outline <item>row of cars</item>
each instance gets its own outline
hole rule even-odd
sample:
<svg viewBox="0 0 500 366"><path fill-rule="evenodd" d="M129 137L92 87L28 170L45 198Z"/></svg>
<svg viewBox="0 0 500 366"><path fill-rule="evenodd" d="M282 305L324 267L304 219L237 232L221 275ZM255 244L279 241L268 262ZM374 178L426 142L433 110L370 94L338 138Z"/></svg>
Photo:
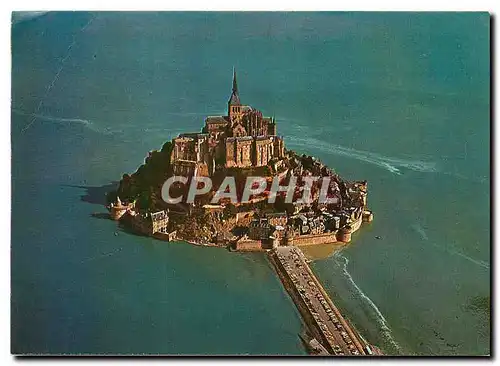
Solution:
<svg viewBox="0 0 500 366"><path fill-rule="evenodd" d="M321 293L317 293L316 296L318 300L323 307L329 318L339 332L341 336L345 342L351 354L356 355L360 355L359 351L354 344L351 338L345 330L345 329L327 302L324 298Z"/></svg>
<svg viewBox="0 0 500 366"><path fill-rule="evenodd" d="M344 351L337 342L331 331L322 319L318 313L312 298L313 295L321 305L331 321L340 333L349 350L350 354L355 355L360 354L349 336L345 331L339 320L319 290L316 284L308 271L303 268L305 259L302 254L291 248L287 255L277 252L278 258L283 265L290 278L298 291L300 296L306 305L313 317L316 323L332 348L336 355L345 355ZM307 289L302 285L297 276L297 272L305 279Z"/></svg>

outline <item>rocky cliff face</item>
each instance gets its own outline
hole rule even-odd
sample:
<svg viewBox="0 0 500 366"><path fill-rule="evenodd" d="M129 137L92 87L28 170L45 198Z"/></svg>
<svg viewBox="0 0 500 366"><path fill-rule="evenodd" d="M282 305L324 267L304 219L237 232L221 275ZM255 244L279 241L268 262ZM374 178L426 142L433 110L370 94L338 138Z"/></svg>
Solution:
<svg viewBox="0 0 500 366"><path fill-rule="evenodd" d="M116 191L108 192L107 197L108 203L113 202L117 195L123 199L129 201L136 199L138 206L142 209L164 209L164 203L161 199L161 188L166 179L172 175L172 168L170 162L170 158L172 146L170 142L166 142L160 151L152 151L145 159L144 163L138 168L136 172L130 175L124 174Z"/></svg>

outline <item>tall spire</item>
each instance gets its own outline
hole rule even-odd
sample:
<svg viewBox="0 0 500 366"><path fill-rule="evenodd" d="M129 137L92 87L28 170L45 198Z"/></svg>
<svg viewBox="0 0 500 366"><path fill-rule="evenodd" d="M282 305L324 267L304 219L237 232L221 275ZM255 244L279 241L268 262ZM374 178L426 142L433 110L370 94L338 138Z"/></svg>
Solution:
<svg viewBox="0 0 500 366"><path fill-rule="evenodd" d="M233 65L233 82L232 93L238 94L237 82L236 75L235 67Z"/></svg>
<svg viewBox="0 0 500 366"><path fill-rule="evenodd" d="M238 92L236 76L236 72L234 66L233 69L233 83L231 96L228 103L231 105L241 105L239 96Z"/></svg>

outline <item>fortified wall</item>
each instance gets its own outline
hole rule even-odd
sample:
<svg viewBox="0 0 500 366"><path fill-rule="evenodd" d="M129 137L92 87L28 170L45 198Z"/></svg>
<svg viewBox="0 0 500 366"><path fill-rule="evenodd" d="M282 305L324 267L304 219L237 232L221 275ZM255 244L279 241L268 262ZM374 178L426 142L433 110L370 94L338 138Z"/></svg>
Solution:
<svg viewBox="0 0 500 366"><path fill-rule="evenodd" d="M246 238L238 240L232 244L235 251L262 251L280 246L308 246L321 244L344 243L349 243L351 240L351 235L361 227L362 222L369 222L373 220L373 214L369 211L366 210L360 217L347 226L336 231L317 234L300 235L288 236L284 235L278 242L273 244L270 240L254 240Z"/></svg>

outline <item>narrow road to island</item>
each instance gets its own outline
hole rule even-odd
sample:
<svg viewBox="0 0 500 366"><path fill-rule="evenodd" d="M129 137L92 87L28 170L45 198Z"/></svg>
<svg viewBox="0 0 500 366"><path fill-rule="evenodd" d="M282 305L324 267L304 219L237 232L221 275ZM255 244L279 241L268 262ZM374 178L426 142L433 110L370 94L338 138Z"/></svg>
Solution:
<svg viewBox="0 0 500 366"><path fill-rule="evenodd" d="M305 256L300 249L294 246L281 246L269 252L269 257L286 289L298 308L307 326L312 339L309 343L310 349L318 341L322 347L315 353L322 354L327 353L333 355L369 355L380 352L368 345L342 315L323 288L319 281L308 266Z"/></svg>

